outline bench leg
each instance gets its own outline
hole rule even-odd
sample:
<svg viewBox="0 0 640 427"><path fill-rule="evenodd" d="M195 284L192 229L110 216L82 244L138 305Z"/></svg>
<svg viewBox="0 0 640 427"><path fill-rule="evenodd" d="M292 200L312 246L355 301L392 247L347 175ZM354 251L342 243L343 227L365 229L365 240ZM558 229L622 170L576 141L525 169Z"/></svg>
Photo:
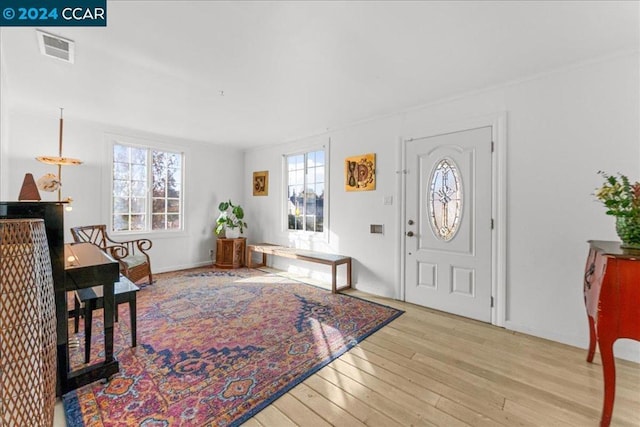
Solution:
<svg viewBox="0 0 640 427"><path fill-rule="evenodd" d="M136 347L137 343L137 326L136 321L137 323L136 306L136 294L137 293L133 292L129 300L130 319L131 329L131 333L132 347Z"/></svg>
<svg viewBox="0 0 640 427"><path fill-rule="evenodd" d="M95 307L92 301L85 302L84 318L85 340L85 363L89 363L90 359L91 336L92 320L92 313Z"/></svg>
<svg viewBox="0 0 640 427"><path fill-rule="evenodd" d="M337 293L337 266L335 263L331 265L332 275L332 293Z"/></svg>
<svg viewBox="0 0 640 427"><path fill-rule="evenodd" d="M78 295L77 295L74 290L74 333L78 334L79 328L79 323L81 304L80 304Z"/></svg>

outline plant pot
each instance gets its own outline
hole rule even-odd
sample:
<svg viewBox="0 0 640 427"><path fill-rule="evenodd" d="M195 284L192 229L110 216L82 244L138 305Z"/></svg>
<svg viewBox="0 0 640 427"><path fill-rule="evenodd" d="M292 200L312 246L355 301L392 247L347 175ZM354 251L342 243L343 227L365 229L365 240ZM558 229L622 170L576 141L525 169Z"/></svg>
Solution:
<svg viewBox="0 0 640 427"><path fill-rule="evenodd" d="M225 238L232 239L234 239L240 237L240 231L239 227L235 227L237 228L225 228Z"/></svg>
<svg viewBox="0 0 640 427"><path fill-rule="evenodd" d="M640 249L640 217L616 217L616 230L618 235L622 242L621 248L634 249Z"/></svg>

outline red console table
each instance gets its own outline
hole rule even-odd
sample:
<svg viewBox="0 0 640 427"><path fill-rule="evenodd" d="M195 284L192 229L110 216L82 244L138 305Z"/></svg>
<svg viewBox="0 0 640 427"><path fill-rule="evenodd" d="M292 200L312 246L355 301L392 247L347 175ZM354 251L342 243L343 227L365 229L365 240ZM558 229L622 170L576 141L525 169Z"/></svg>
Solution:
<svg viewBox="0 0 640 427"><path fill-rule="evenodd" d="M619 242L599 241L589 241L590 249L587 261L584 282L584 296L589 325L590 339L587 361L592 363L597 343L600 349L604 379L604 400L600 426L610 426L615 394L615 367L613 345L618 338L626 338L640 340L640 251L629 251L621 249Z"/></svg>

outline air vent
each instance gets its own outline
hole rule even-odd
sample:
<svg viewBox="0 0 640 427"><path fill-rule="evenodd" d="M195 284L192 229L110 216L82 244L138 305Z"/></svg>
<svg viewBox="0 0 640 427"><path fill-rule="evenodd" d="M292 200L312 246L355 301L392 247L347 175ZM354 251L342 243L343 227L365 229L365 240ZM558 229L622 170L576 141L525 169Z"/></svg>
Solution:
<svg viewBox="0 0 640 427"><path fill-rule="evenodd" d="M36 30L40 50L43 55L74 64L74 58L75 44L72 40L66 39L56 35L51 34L38 30Z"/></svg>

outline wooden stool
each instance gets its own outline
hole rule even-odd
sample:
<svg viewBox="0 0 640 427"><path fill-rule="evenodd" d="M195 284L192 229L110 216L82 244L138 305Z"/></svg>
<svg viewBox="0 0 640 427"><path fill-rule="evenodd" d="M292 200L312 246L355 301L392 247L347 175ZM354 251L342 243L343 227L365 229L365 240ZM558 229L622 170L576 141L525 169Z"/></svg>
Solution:
<svg viewBox="0 0 640 427"><path fill-rule="evenodd" d="M92 311L103 307L103 286L95 286L95 287L79 289L75 291L75 303L74 330L77 334L79 326L79 317L81 310L84 315L85 343L85 363L89 363L90 357ZM139 288L128 279L120 274L120 281L114 284L115 306L115 321L118 322L118 305L124 303L129 303L132 347L136 347L136 339L137 335L136 322L136 295ZM84 304L84 308L80 307Z"/></svg>

